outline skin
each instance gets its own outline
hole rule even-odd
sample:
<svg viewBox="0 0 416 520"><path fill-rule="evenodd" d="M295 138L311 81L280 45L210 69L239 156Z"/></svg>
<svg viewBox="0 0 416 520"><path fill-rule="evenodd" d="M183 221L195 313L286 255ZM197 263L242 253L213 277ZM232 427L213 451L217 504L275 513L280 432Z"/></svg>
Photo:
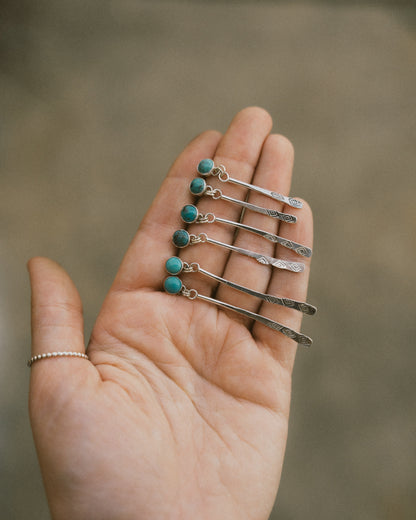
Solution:
<svg viewBox="0 0 416 520"><path fill-rule="evenodd" d="M192 141L173 164L126 254L97 319L87 350L90 360L67 357L37 361L31 369L30 402L31 425L52 517L57 520L197 519L267 519L271 513L280 480L287 435L292 371L297 346L292 339L209 303L166 294L162 288L165 260L176 253L188 261L198 261L205 269L253 289L305 301L309 271L309 259L303 274L281 271L206 243L177 251L170 241L174 231L184 226L178 216L182 205L196 201L187 190L200 159L212 156L216 164L224 164L232 176L288 195L293 167L293 147L285 137L271 133L272 123L269 113L253 106L238 113L225 134L207 131ZM82 305L78 292L64 269L50 259L35 257L28 264L32 290L32 355L60 350L84 352ZM215 283L199 274L184 274L181 278L187 287L264 315L300 331L301 312L266 303ZM312 247L312 214L306 202L302 209L284 208L279 202L251 193L251 202L298 215L297 225L284 224L262 215L246 212L244 222ZM203 231L219 240L281 258L300 261L297 254L244 231L235 236L233 227L218 224L193 226L187 229L196 234ZM197 209L237 221L240 207L202 196ZM245 190L229 183L219 185L225 194L239 198L245 197ZM219 181L210 178L208 183L217 186Z"/></svg>

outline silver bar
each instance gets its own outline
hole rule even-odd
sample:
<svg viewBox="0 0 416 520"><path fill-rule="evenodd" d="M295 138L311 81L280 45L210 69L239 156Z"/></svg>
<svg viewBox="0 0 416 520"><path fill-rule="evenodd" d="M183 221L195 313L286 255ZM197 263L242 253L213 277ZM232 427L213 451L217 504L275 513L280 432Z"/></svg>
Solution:
<svg viewBox="0 0 416 520"><path fill-rule="evenodd" d="M289 223L297 223L297 217L293 215L280 212L279 211L265 208L243 201L221 194L218 198L237 204L245 208L280 220Z"/></svg>
<svg viewBox="0 0 416 520"><path fill-rule="evenodd" d="M298 310L307 315L314 315L318 309L312 305L287 298L280 297L262 293L240 285L209 272L198 266L197 271L219 282L239 291L240 291L259 298L267 302Z"/></svg>
<svg viewBox="0 0 416 520"><path fill-rule="evenodd" d="M253 185L244 182L240 180L229 177L226 182L230 182L244 187L270 197L274 199L282 202L292 207L297 208L302 208L303 204L302 202L294 198L285 196L279 193L269 190Z"/></svg>
<svg viewBox="0 0 416 520"><path fill-rule="evenodd" d="M195 298L198 298L226 309L231 310L259 322L272 329L278 331L302 345L308 347L312 345L312 338L297 332L292 329L272 320L255 313L232 305L197 293Z"/></svg>
<svg viewBox="0 0 416 520"><path fill-rule="evenodd" d="M289 249L294 251L300 255L306 257L311 257L312 253L311 249L303 245L299 244L295 242L267 232L247 225L242 223L233 222L226 219L220 218L215 216L215 221L234 226L261 236L266 239L274 243L277 243Z"/></svg>
<svg viewBox="0 0 416 520"><path fill-rule="evenodd" d="M305 265L302 263L296 262L292 262L274 258L269 256L254 252L244 249L212 239L206 236L205 242L209 243L223 247L241 254L256 259L260 263L266 265L271 265L274 267L287 270L294 272L300 272L304 271Z"/></svg>

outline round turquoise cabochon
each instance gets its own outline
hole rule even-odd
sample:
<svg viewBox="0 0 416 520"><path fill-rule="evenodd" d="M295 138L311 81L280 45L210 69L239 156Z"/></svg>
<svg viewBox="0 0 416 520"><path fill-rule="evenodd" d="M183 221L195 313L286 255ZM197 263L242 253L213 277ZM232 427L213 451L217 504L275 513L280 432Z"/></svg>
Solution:
<svg viewBox="0 0 416 520"><path fill-rule="evenodd" d="M185 230L180 229L182 230L177 230L173 235L172 240L175 246L179 248L181 248L185 247L189 244L190 240L190 238L189 233Z"/></svg>
<svg viewBox="0 0 416 520"><path fill-rule="evenodd" d="M179 293L182 287L182 283L180 279L178 277L174 276L170 276L165 279L164 284L165 291L169 293L170 294L175 294Z"/></svg>
<svg viewBox="0 0 416 520"><path fill-rule="evenodd" d="M188 204L183 207L181 211L181 216L182 220L186 223L194 223L198 216L198 212L197 208L193 205Z"/></svg>
<svg viewBox="0 0 416 520"><path fill-rule="evenodd" d="M181 259L175 256L172 256L166 261L165 266L168 273L172 275L176 275L180 273L181 272L183 267L183 263Z"/></svg>
<svg viewBox="0 0 416 520"><path fill-rule="evenodd" d="M197 169L199 174L203 175L209 175L214 166L214 161L211 159L204 159L199 162Z"/></svg>
<svg viewBox="0 0 416 520"><path fill-rule="evenodd" d="M206 189L206 182L203 178L197 177L191 181L189 188L192 194L195 195L200 195L204 193Z"/></svg>

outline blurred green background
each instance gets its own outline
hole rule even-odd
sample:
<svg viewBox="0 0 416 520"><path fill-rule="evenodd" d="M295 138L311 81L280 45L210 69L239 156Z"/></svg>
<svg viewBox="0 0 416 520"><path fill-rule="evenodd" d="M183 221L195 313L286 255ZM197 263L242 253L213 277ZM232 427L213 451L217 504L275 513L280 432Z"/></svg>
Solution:
<svg viewBox="0 0 416 520"><path fill-rule="evenodd" d="M0 518L46 520L49 516L26 413L29 370L24 366L30 350L29 287L24 263L33 255L46 255L60 262L71 274L84 300L87 335L132 236L174 158L195 135L210 127L224 131L235 112L248 105L263 105L275 119L275 130L289 137L297 150L292 194L307 198L315 212L316 239L309 300L320 308L317 317L305 319L303 330L315 339L313 349L299 352L293 380L293 400L287 455L272 520L313 519L398 520L415 518L415 317L416 189L415 174L416 11L414 2L350 2L62 0L12 1L0 1L0 331Z"/></svg>

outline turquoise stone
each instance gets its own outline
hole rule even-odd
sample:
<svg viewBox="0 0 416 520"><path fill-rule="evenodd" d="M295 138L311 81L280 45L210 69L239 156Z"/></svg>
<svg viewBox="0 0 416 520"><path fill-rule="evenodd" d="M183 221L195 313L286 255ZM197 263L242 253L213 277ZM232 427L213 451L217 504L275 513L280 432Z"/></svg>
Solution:
<svg viewBox="0 0 416 520"><path fill-rule="evenodd" d="M190 236L188 232L186 230L180 229L182 230L177 230L173 235L172 239L173 243L176 247L181 248L185 247L189 244L190 240Z"/></svg>
<svg viewBox="0 0 416 520"><path fill-rule="evenodd" d="M170 276L165 279L164 284L165 291L169 293L170 294L178 294L180 291L182 287L182 283L180 279L178 277L174 276Z"/></svg>
<svg viewBox="0 0 416 520"><path fill-rule="evenodd" d="M183 267L183 263L181 259L175 256L172 256L167 260L165 264L166 270L169 274L173 275L177 275L178 274L182 271Z"/></svg>
<svg viewBox="0 0 416 520"><path fill-rule="evenodd" d="M211 159L203 159L198 165L197 169L199 174L204 175L209 175L211 171L214 167L214 161Z"/></svg>
<svg viewBox="0 0 416 520"><path fill-rule="evenodd" d="M197 208L193 205L186 205L182 208L181 212L181 216L182 220L186 223L194 223L198 216L198 212Z"/></svg>
<svg viewBox="0 0 416 520"><path fill-rule="evenodd" d="M193 179L189 187L192 194L197 195L201 195L205 192L206 188L206 181L202 178L196 177L198 178Z"/></svg>

